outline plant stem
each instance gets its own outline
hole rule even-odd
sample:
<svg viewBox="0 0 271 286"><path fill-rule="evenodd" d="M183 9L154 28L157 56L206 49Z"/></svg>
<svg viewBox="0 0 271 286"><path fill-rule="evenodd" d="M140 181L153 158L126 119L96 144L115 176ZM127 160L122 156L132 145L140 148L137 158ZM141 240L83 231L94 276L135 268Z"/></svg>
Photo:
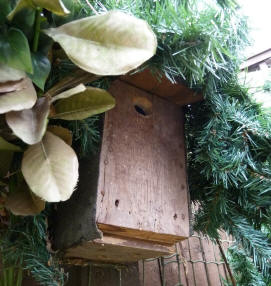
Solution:
<svg viewBox="0 0 271 286"><path fill-rule="evenodd" d="M32 50L33 52L37 52L38 48L39 38L40 32L41 16L42 8L38 8L36 9L35 22L34 33L34 37L32 45Z"/></svg>
<svg viewBox="0 0 271 286"><path fill-rule="evenodd" d="M230 276L231 281L233 286L237 286L237 284L232 272L228 262L226 256L219 240L217 239L216 238L216 243L217 243L222 257L225 263L227 269Z"/></svg>

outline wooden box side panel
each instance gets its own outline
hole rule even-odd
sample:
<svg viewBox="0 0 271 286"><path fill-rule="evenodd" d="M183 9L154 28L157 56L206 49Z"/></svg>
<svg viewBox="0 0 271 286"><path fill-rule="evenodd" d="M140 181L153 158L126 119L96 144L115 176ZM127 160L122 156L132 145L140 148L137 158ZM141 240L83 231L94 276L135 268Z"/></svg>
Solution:
<svg viewBox="0 0 271 286"><path fill-rule="evenodd" d="M156 96L152 95L121 81L116 81L111 85L110 92L116 98L117 106L106 114L100 164L100 173L98 185L97 210L97 223L107 225L126 228L155 233L162 236L167 235L177 236L181 238L189 236L189 222L186 173L185 166L185 152L183 128L183 115L180 107ZM134 104L139 98L144 98L152 104L152 114L144 116L135 111Z"/></svg>
<svg viewBox="0 0 271 286"><path fill-rule="evenodd" d="M85 242L80 245L70 248L66 251L65 256L67 258L80 258L88 260L109 263L129 263L138 261L142 259L153 258L166 255L173 253L175 249L174 246L169 246L161 245L134 239L129 239L113 236L109 236L105 235L102 239L97 239L93 241Z"/></svg>

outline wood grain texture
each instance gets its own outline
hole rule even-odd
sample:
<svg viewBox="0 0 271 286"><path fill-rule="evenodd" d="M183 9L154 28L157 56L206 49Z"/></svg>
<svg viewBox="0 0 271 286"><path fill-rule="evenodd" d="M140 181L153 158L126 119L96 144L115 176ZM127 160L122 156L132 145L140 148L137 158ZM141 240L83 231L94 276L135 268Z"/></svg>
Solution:
<svg viewBox="0 0 271 286"><path fill-rule="evenodd" d="M144 240L144 232L148 232L148 239L164 242L163 236L168 237L172 236L172 241L176 241L176 236L181 240L189 235L189 223L186 174L185 165L185 149L183 129L183 118L182 109L176 105L138 89L128 84L118 80L113 83L109 91L116 99L117 104L115 108L107 113L105 117L104 130L100 164L100 173L98 187L97 208L97 215L96 219L99 226L105 225L127 229L125 237L134 237L135 233L128 229L140 231ZM144 116L135 111L134 104L140 97L152 104L151 115ZM155 238L150 234L155 233Z"/></svg>
<svg viewBox="0 0 271 286"><path fill-rule="evenodd" d="M164 98L169 101L181 106L182 106L204 100L202 94L194 92L193 90L188 88L184 84L180 83L172 84L164 75L159 81L149 70L145 70L142 72L131 75L126 75L121 77L121 80L150 93Z"/></svg>
<svg viewBox="0 0 271 286"><path fill-rule="evenodd" d="M154 243L130 238L128 239L118 237L108 236L104 235L102 239L98 239L91 241L82 243L82 244L68 249L66 252L65 257L69 258L70 257L74 258L79 257L88 260L112 263L129 263L139 261L140 259L144 259L156 257L166 255L174 252L174 247L157 244Z"/></svg>
<svg viewBox="0 0 271 286"><path fill-rule="evenodd" d="M186 237L181 237L176 235L168 234L164 234L162 235L159 233L128 228L103 224L98 223L98 227L100 231L104 234L109 235L113 235L121 237L130 237L146 241L154 242L155 243L159 243L163 245L172 245L181 240L186 239Z"/></svg>
<svg viewBox="0 0 271 286"><path fill-rule="evenodd" d="M221 285L220 276L218 268L219 267L215 264L211 263L206 265L207 269L207 274L209 277L209 284L210 286L214 286ZM202 238L203 252L204 250L205 260L208 261L215 261L215 256L212 242L209 240L205 238Z"/></svg>

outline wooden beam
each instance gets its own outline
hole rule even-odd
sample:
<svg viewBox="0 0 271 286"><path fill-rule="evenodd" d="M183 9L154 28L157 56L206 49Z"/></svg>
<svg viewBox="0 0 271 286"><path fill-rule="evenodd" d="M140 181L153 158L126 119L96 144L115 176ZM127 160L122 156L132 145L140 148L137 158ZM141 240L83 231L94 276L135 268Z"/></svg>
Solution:
<svg viewBox="0 0 271 286"><path fill-rule="evenodd" d="M157 244L150 242L135 239L106 235L104 235L102 239L97 239L92 241L81 243L83 244L67 249L65 256L67 258L74 258L79 257L87 260L111 263L121 263L119 264L134 262L144 259L156 257L166 255L173 253L175 249L174 246L169 246Z"/></svg>

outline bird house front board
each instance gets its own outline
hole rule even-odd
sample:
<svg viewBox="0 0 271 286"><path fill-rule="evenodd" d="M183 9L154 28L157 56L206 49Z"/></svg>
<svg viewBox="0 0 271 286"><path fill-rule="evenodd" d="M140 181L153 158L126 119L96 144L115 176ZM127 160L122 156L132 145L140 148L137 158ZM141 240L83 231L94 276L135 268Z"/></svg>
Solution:
<svg viewBox="0 0 271 286"><path fill-rule="evenodd" d="M189 203L187 186L183 112L180 106L152 93L146 91L123 80L118 79L112 83L109 92L116 98L116 107L105 114L103 126L103 136L100 154L86 160L80 164L80 179L78 188L71 200L65 203L59 208L54 227L55 244L57 248L66 249L66 257L81 258L109 262L129 262L154 257L171 253L175 243L189 237Z"/></svg>

